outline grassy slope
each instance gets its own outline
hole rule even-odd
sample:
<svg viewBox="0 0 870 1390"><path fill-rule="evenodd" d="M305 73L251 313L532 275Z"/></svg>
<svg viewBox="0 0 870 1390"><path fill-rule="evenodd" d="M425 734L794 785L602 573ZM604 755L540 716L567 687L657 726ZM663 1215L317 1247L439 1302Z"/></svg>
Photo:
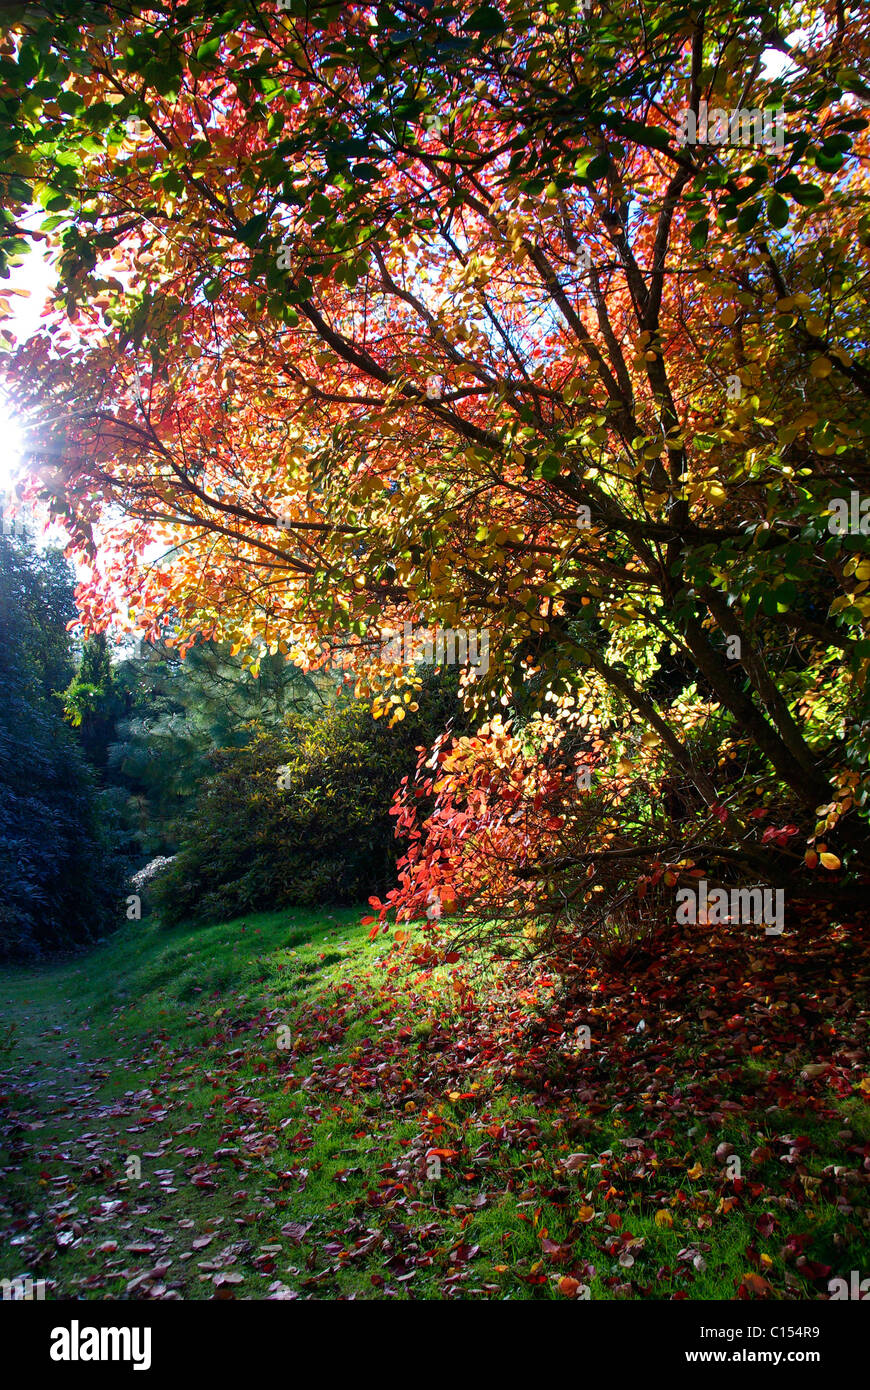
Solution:
<svg viewBox="0 0 870 1390"><path fill-rule="evenodd" d="M587 1284L592 1297L733 1298L742 1282L743 1296L826 1297L827 1276L870 1267L859 1172L868 1148L865 1011L845 989L822 1002L810 1034L803 1016L783 1031L794 989L820 987L781 972L801 969L800 956L763 959L751 945L736 966L741 1015L711 975L694 1004L678 974L627 983L621 995L596 981L579 1011L536 1037L528 1022L552 997L547 979L523 995L464 988L461 969L414 975L359 925L358 911L279 912L222 925L161 931L154 923L133 923L85 958L0 975L3 1024L16 1024L14 1048L0 1059L0 1163L0 1276L43 1276L53 1297L377 1296L560 1298ZM735 1184L716 1150L725 1137L742 1157L743 1181ZM799 1075L831 1036L831 1068L821 1077ZM592 1022L593 1047L578 1052L572 1031L579 1020ZM141 1179L125 1177L127 1155L139 1156ZM866 958L837 942L847 967ZM430 1178L434 1149L440 1149L441 1178Z"/></svg>

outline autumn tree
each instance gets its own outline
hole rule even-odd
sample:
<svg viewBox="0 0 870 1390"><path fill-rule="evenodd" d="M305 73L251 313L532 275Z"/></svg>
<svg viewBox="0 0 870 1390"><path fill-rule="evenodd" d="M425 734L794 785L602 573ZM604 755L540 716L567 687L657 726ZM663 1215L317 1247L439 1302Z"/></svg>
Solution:
<svg viewBox="0 0 870 1390"><path fill-rule="evenodd" d="M674 876L689 864L730 863L791 882L854 878L866 837L870 564L867 558L868 264L866 9L854 4L599 3L281 6L223 3L134 7L108 29L87 25L78 41L86 59L31 118L58 118L79 163L74 204L47 223L61 279L49 325L12 356L8 377L36 422L33 493L69 528L74 552L92 568L78 598L87 626L96 631L119 609L131 628L187 646L199 635L229 639L256 672L261 652L280 651L307 665L338 654L379 711L401 718L416 676L382 659L384 639L403 624L488 630L490 670L466 673L466 696L497 743L506 782L533 750L523 797L549 809L522 852L599 875L609 855ZM584 844L558 847L577 767L592 751L603 803ZM628 844L611 823L635 781L645 791ZM406 907L425 878L423 848L409 874ZM28 47L25 20L15 29L18 54Z"/></svg>

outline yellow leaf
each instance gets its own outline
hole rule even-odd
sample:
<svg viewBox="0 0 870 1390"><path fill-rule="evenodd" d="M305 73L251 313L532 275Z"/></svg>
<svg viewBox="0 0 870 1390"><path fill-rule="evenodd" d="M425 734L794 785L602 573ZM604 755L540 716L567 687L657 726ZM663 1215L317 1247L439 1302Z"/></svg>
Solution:
<svg viewBox="0 0 870 1390"><path fill-rule="evenodd" d="M810 368L810 375L817 379L821 379L827 377L832 372L832 364L828 357L820 356L814 360Z"/></svg>
<svg viewBox="0 0 870 1390"><path fill-rule="evenodd" d="M822 865L827 869L833 871L841 868L841 862L837 856L829 852L822 852L819 857Z"/></svg>
<svg viewBox="0 0 870 1390"><path fill-rule="evenodd" d="M793 423L792 429L801 430L815 426L818 422L818 413L814 410L810 410L800 415Z"/></svg>
<svg viewBox="0 0 870 1390"><path fill-rule="evenodd" d="M691 1168L687 1170L687 1174L690 1179L695 1180L699 1179L703 1173L703 1166L698 1162Z"/></svg>
<svg viewBox="0 0 870 1390"><path fill-rule="evenodd" d="M658 1227L668 1229L672 1228L674 1223L671 1213L665 1210L659 1210L655 1216L655 1222Z"/></svg>

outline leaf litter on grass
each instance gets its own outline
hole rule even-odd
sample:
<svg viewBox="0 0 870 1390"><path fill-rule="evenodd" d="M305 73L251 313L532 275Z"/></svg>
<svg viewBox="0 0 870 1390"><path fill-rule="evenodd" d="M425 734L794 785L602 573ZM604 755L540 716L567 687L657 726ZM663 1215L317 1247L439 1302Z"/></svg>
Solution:
<svg viewBox="0 0 870 1390"><path fill-rule="evenodd" d="M733 927L698 938L680 927L658 933L630 966L587 965L556 974L539 965L530 976L511 964L477 979L461 964L422 970L414 965L412 939L370 945L360 929L343 955L295 944L300 970L273 932L237 985L182 1005L164 980L151 1002L152 1032L136 1034L146 1014L127 1003L115 1051L84 1057L47 1025L26 1057L1 1073L4 1186L0 1209L6 1271L47 1278L54 1296L133 1298L825 1298L829 1278L868 1266L867 956L858 930L808 925L800 935L758 939ZM141 1164L141 1178L126 1176L131 1156ZM118 1034L118 1007L107 1016Z"/></svg>

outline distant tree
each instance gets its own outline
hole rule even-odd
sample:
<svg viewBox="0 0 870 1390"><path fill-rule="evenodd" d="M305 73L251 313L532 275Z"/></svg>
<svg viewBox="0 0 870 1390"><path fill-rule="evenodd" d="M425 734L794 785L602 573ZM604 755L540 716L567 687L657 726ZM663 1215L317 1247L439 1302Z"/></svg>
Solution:
<svg viewBox="0 0 870 1390"><path fill-rule="evenodd" d="M283 730L287 718L320 709L331 698L335 684L324 678L313 680L279 654L264 657L256 678L249 674L226 643L196 642L183 658L167 644L143 645L140 653L119 663L113 676L114 699L125 703L126 713L117 723L116 739L108 750L108 780L125 787L135 801L132 807L143 849L147 852L163 852L175 848L170 823L184 818L192 808L198 781L211 770L214 750L241 748L252 740L252 727L265 731ZM81 698L87 702L90 692L82 687Z"/></svg>
<svg viewBox="0 0 870 1390"><path fill-rule="evenodd" d="M65 714L71 725L79 729L81 742L87 757L104 779L108 765L110 745L117 741L118 721L129 712L133 694L119 678L110 656L109 644L104 633L90 637L84 645L80 665L63 696Z"/></svg>
<svg viewBox="0 0 870 1390"><path fill-rule="evenodd" d="M98 937L120 918L120 881L103 826L97 786L74 733L65 723L55 692L69 681L74 668L67 622L74 614L72 574L57 552L40 554L0 536L0 957L42 954Z"/></svg>

